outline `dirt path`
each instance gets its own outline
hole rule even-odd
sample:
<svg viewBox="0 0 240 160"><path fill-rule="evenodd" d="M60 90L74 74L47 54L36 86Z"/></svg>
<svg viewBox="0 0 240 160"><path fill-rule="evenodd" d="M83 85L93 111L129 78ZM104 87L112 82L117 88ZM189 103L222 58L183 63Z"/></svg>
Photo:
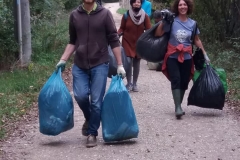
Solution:
<svg viewBox="0 0 240 160"><path fill-rule="evenodd" d="M181 121L177 121L174 116L174 110L169 81L165 78L161 72L151 71L147 69L146 61L141 60L141 69L138 83L140 92L136 93L130 93L135 110L140 129L139 138L117 144L104 144L102 139L101 128L99 130L100 135L97 147L89 149L85 147L85 142L86 138L81 135L81 127L84 120L83 115L77 105L75 105L75 127L71 130L55 137L45 136L39 133L38 120L37 118L30 123L19 127L24 136L11 138L7 141L1 144L1 153L4 153L0 159L33 160L109 160L117 159L122 160L134 159L141 160L234 160L240 160L240 121L236 120L226 105L223 111L204 109L198 108L194 106L186 106L187 100L186 96L184 100L183 105L186 114ZM115 12L119 7L118 3L111 3L104 6L111 10L113 14L118 27L122 16ZM108 79L108 84L110 83L110 79Z"/></svg>

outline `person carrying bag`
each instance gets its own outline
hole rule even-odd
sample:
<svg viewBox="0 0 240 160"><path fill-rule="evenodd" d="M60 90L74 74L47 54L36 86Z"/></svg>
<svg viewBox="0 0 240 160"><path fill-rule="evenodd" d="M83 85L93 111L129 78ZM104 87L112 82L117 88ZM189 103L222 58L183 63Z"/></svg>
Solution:
<svg viewBox="0 0 240 160"><path fill-rule="evenodd" d="M200 39L198 35L200 34L199 29L197 29L196 34L191 42L192 33L195 27L196 21L195 21L187 16L192 13L193 9L193 0L174 0L172 7L172 12L174 13L175 17L169 12L165 12L164 14L162 23L159 24L157 30L156 28L155 36L162 36L165 32L170 34L166 55L165 55L162 67L162 73L168 78L171 83L172 94L175 106L175 115L178 120L186 113L182 110L182 106L181 106L185 92L192 77L194 73L194 66L192 58L192 43L198 47L202 49L203 53L206 63L209 63L210 61Z"/></svg>

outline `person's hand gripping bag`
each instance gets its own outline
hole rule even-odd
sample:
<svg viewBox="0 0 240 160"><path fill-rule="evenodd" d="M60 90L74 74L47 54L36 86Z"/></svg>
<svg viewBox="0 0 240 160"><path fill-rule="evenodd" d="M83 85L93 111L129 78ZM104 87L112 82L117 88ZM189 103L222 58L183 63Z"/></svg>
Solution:
<svg viewBox="0 0 240 160"><path fill-rule="evenodd" d="M40 92L38 99L39 119L40 131L42 134L55 136L65 131L72 129L74 125L74 115L73 101L69 91L63 80L61 76L61 68L59 68L57 72L55 71L44 85Z"/></svg>

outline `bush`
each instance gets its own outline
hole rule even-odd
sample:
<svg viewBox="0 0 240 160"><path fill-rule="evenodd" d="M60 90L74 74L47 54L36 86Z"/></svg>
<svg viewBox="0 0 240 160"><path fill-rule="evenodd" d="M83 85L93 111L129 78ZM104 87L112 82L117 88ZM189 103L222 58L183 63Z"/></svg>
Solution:
<svg viewBox="0 0 240 160"><path fill-rule="evenodd" d="M82 3L82 1L80 0L81 1L75 0L69 0L65 2L64 5L66 10L71 10L69 9L76 8L78 6L80 6L78 5Z"/></svg>
<svg viewBox="0 0 240 160"><path fill-rule="evenodd" d="M82 2L78 0L46 0L42 1L30 1L31 24L32 26L32 36L33 42L32 40L33 53L35 54L40 51L49 52L56 49L62 42L66 43L67 36L69 36L65 34L66 39L65 39L58 38L63 35L61 33L65 32L68 27L68 23L63 27L56 30L56 26L64 24L58 24L59 18L64 18L68 19L68 16L63 17L62 13L66 12L66 11L76 7ZM14 26L13 5L12 1L1 1L0 10L0 24L1 28L0 33L0 70L5 69L9 69L18 59L18 46L17 41L14 34Z"/></svg>
<svg viewBox="0 0 240 160"><path fill-rule="evenodd" d="M0 33L0 70L9 66L10 63L14 62L15 59L18 58L17 51L17 43L14 36L14 26L13 13L10 7L10 4L5 3L3 0L2 5L0 5L0 24L1 28Z"/></svg>

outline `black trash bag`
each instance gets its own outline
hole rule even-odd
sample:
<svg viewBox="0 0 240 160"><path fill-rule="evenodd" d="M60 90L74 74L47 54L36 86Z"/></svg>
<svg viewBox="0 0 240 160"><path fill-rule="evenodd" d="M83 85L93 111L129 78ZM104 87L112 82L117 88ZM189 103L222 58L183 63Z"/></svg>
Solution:
<svg viewBox="0 0 240 160"><path fill-rule="evenodd" d="M109 66L108 77L111 78L113 77L111 76L116 76L117 74L117 67L118 67L116 59L114 55L110 46L108 46L109 60ZM121 54L123 66L125 70L126 71L131 65L131 58L126 56L125 52L123 47L121 45L120 49L121 47Z"/></svg>
<svg viewBox="0 0 240 160"><path fill-rule="evenodd" d="M219 77L213 68L209 65L207 65L203 70L199 77L193 85L190 91L188 98L188 105L193 105L204 108L209 108L222 110L224 106L225 98L225 94L224 87Z"/></svg>
<svg viewBox="0 0 240 160"><path fill-rule="evenodd" d="M142 34L137 41L136 47L136 51L139 56L149 62L154 62L154 63L163 61L165 55L167 51L167 47L169 38L169 33L165 33L160 37L156 37L155 35L155 31L160 23L162 23L162 21L160 21L151 28Z"/></svg>
<svg viewBox="0 0 240 160"><path fill-rule="evenodd" d="M197 48L194 53L193 57L194 65L196 70L202 70L204 66L205 61L203 53L201 48Z"/></svg>

